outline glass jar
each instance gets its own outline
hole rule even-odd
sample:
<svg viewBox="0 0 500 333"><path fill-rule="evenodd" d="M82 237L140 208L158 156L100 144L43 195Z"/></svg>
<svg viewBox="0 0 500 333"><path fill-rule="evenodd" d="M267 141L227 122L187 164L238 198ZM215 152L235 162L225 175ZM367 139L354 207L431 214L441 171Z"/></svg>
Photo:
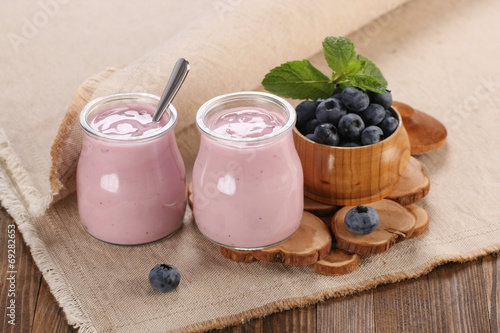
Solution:
<svg viewBox="0 0 500 333"><path fill-rule="evenodd" d="M86 105L80 114L79 121L84 134L81 154L78 162L77 175L77 197L79 214L83 225L90 234L103 241L115 244L130 245L149 243L173 234L182 225L187 196L184 164L176 143L174 129L177 119L177 110L171 105L162 118L160 124L150 123L158 128L135 136L117 136L96 128L93 124L100 115L104 119L110 110L131 109L144 116L150 117L154 111L159 100L157 96L140 93L120 93L99 98ZM135 121L130 124L116 126L142 126Z"/></svg>
<svg viewBox="0 0 500 333"><path fill-rule="evenodd" d="M196 117L196 123L201 133L200 147L193 170L193 212L198 228L207 238L222 246L244 250L258 249L271 246L286 240L298 229L303 213L303 176L301 164L293 143L292 130L296 121L296 114L294 109L286 100L270 94L257 92L241 92L223 95L212 99L201 106ZM282 120L282 128L261 136L241 138L229 137L213 130L213 124L230 110L252 110L257 109Z"/></svg>

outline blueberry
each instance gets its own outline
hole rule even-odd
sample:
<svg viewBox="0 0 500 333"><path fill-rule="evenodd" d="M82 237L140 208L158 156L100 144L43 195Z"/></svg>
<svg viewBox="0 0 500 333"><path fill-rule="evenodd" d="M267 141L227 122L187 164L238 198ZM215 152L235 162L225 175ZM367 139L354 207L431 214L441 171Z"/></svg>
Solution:
<svg viewBox="0 0 500 333"><path fill-rule="evenodd" d="M316 142L318 142L318 140L314 134L307 134L305 137L310 140Z"/></svg>
<svg viewBox="0 0 500 333"><path fill-rule="evenodd" d="M355 87L348 87L343 90L341 95L343 104L350 110L354 112L360 112L364 110L369 106L370 100L368 96L362 89Z"/></svg>
<svg viewBox="0 0 500 333"><path fill-rule="evenodd" d="M362 145L367 145L374 144L383 140L384 138L384 134L382 130L377 126L372 125L365 128L362 133L361 137L361 141Z"/></svg>
<svg viewBox="0 0 500 333"><path fill-rule="evenodd" d="M342 138L347 141L355 141L359 139L361 134L365 127L364 123L362 119L359 115L352 113L348 113L341 118L338 126L338 130Z"/></svg>
<svg viewBox="0 0 500 333"><path fill-rule="evenodd" d="M307 122L315 117L317 104L315 101L312 101L306 100L297 105L296 110L297 116L296 127L300 130L298 131L302 132L306 129L305 128Z"/></svg>
<svg viewBox="0 0 500 333"><path fill-rule="evenodd" d="M376 125L380 124L385 117L386 115L386 111L383 106L379 105L381 104L372 103L362 112L360 114L366 126L375 125Z"/></svg>
<svg viewBox="0 0 500 333"><path fill-rule="evenodd" d="M339 85L335 85L334 92L333 90L332 96L333 98L333 95L340 94L341 94L343 90Z"/></svg>
<svg viewBox="0 0 500 333"><path fill-rule="evenodd" d="M310 120L309 120L306 125L306 134L309 134L314 133L315 128L322 123L317 119L315 118Z"/></svg>
<svg viewBox="0 0 500 333"><path fill-rule="evenodd" d="M334 146L338 146L340 141L340 139L336 129L335 128L335 132L332 131L332 132L322 143L326 145Z"/></svg>
<svg viewBox="0 0 500 333"><path fill-rule="evenodd" d="M385 92L383 94L375 93L377 92L368 91L368 93L371 103L381 104L383 108L384 106L384 109L389 109L391 106L393 101L391 91L386 89L385 88Z"/></svg>
<svg viewBox="0 0 500 333"><path fill-rule="evenodd" d="M316 117L320 122L325 123L331 123L336 125L341 117L347 113L344 106L338 99L334 98L329 98L324 100L317 106L316 113Z"/></svg>
<svg viewBox="0 0 500 333"><path fill-rule="evenodd" d="M333 93L332 94L331 98L334 98L339 100L340 102L341 100L341 96L343 89L339 87L341 86L336 85L336 86Z"/></svg>
<svg viewBox="0 0 500 333"><path fill-rule="evenodd" d="M328 123L324 123L317 126L314 131L314 136L319 140L317 141L321 143L326 140L329 136L333 134L337 134L337 130L333 124Z"/></svg>
<svg viewBox="0 0 500 333"><path fill-rule="evenodd" d="M348 211L345 216L344 223L348 230L354 233L363 235L368 234L376 230L379 225L379 217L377 212L374 208L360 205L355 207Z"/></svg>
<svg viewBox="0 0 500 333"><path fill-rule="evenodd" d="M342 101L341 93L337 93L333 95L330 97L338 100L341 101Z"/></svg>
<svg viewBox="0 0 500 333"><path fill-rule="evenodd" d="M360 145L361 144L357 142L347 141L349 142L344 142L340 144L340 147L359 147Z"/></svg>
<svg viewBox="0 0 500 333"><path fill-rule="evenodd" d="M379 126L383 132L385 137L387 137L391 135L397 128L399 124L398 120L395 118L391 116L387 117L385 117L383 121L379 124Z"/></svg>
<svg viewBox="0 0 500 333"><path fill-rule="evenodd" d="M157 290L163 292L169 292L175 290L179 284L181 276L178 270L175 266L163 264L157 264L149 273L149 281L152 287Z"/></svg>

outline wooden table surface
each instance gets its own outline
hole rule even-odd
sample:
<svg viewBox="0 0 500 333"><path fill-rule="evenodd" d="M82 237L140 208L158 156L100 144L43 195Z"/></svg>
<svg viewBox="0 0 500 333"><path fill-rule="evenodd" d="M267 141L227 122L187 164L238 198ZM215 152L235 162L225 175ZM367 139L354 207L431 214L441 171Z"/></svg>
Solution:
<svg viewBox="0 0 500 333"><path fill-rule="evenodd" d="M474 333L499 332L500 316L499 262L498 253L483 257L471 262L446 264L419 278L386 285L345 297L336 298L306 307L273 314L239 325L212 332L367 332L469 332ZM67 324L64 314L50 292L48 286L34 262L28 249L16 227L15 242L16 270L15 297L9 297L8 231L14 222L2 208L0 214L0 250L1 274L0 313L2 317L2 328L0 332L34 332L47 333L78 332ZM16 299L15 326L8 323L8 304L12 298Z"/></svg>

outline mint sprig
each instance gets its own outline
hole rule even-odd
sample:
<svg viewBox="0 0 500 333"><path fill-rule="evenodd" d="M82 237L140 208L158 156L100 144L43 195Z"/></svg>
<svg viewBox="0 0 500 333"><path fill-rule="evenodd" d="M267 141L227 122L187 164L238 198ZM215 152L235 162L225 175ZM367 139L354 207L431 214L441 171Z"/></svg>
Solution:
<svg viewBox="0 0 500 333"><path fill-rule="evenodd" d="M262 82L263 87L270 92L283 97L295 99L309 99L328 98L333 94L336 84L343 88L353 86L379 93L383 93L387 86L387 82L380 71L372 61L360 55L356 54L354 45L347 37L326 37L323 43L323 51L326 62L333 72L330 78L313 66L308 60L296 61L290 61L272 69L264 78Z"/></svg>

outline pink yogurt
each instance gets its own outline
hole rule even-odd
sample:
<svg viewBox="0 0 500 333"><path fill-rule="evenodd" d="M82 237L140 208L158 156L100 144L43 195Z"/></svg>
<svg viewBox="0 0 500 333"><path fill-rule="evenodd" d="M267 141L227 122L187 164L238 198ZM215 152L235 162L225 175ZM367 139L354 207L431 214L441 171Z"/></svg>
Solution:
<svg viewBox="0 0 500 333"><path fill-rule="evenodd" d="M303 177L301 165L293 143L292 129L295 122L295 111L287 102L273 95L252 92L223 95L208 102L198 110L197 123L202 134L200 148L193 171L194 214L198 228L206 237L221 245L238 249L254 249L272 246L288 238L298 229L303 213Z"/></svg>
<svg viewBox="0 0 500 333"><path fill-rule="evenodd" d="M152 117L158 98L152 95L142 94L118 94L105 97L89 103L80 115L80 123L84 131L82 150L78 164L77 175L77 190L79 214L83 225L90 234L99 239L110 243L126 245L141 244L158 240L172 234L181 226L186 204L186 188L184 164L177 146L173 129L177 116L175 108L171 107L165 114L160 123L153 122Z"/></svg>

